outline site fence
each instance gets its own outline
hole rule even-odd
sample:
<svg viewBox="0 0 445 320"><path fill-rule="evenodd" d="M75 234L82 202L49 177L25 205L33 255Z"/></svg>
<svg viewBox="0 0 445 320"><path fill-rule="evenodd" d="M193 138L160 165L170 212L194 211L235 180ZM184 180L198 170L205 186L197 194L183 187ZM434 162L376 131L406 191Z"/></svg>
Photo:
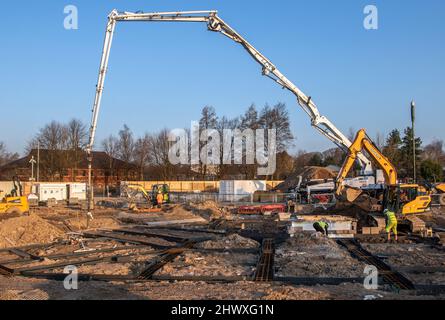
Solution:
<svg viewBox="0 0 445 320"><path fill-rule="evenodd" d="M198 192L219 193L220 181L216 180L217 181L122 181L121 184L136 184L141 186L147 190L151 190L153 185L160 184L166 184L169 186L170 192L177 192L181 193L194 192ZM278 185L284 181L278 180L271 180L266 182L267 191L274 188Z"/></svg>
<svg viewBox="0 0 445 320"><path fill-rule="evenodd" d="M334 204L335 202L334 198L329 195L319 198L308 200L302 200L300 196L293 193L282 193L246 194L242 195L238 194L203 193L179 193L173 192L169 194L171 203L181 204L186 203L201 203L207 201L211 201L223 204L245 205L252 204L287 204L289 199L292 199L295 205L308 204L324 206L328 206ZM142 204L148 202L142 196L138 195L131 199L124 197L109 197L98 194L95 197L96 201L106 200L116 203L131 201L138 204Z"/></svg>
<svg viewBox="0 0 445 320"><path fill-rule="evenodd" d="M284 193L257 195L259 194L250 194L246 195L232 194L206 193L171 193L170 197L172 202L176 203L197 202L212 201L220 203L234 203L232 204L248 203L252 204L257 203L285 203L289 197L294 196L291 194Z"/></svg>

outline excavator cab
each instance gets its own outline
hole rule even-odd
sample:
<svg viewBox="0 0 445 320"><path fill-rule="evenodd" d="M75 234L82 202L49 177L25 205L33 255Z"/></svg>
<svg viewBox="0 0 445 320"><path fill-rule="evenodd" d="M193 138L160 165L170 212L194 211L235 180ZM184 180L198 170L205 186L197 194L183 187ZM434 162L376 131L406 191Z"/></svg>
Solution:
<svg viewBox="0 0 445 320"><path fill-rule="evenodd" d="M157 184L152 186L152 191L151 195L152 201L154 205L158 205L157 200L157 195L158 193L162 193L163 197L163 203L170 203L170 195L169 186L166 184Z"/></svg>
<svg viewBox="0 0 445 320"><path fill-rule="evenodd" d="M425 192L416 184L399 184L397 185L393 185L388 188L386 193L384 207L388 208L397 213L403 215L422 213L428 211L431 201L431 197Z"/></svg>
<svg viewBox="0 0 445 320"><path fill-rule="evenodd" d="M29 212L29 205L27 197L23 195L23 189L20 181L18 177L14 175L13 180L13 188L10 193L6 195L0 203L0 214L5 213L17 214L21 214Z"/></svg>

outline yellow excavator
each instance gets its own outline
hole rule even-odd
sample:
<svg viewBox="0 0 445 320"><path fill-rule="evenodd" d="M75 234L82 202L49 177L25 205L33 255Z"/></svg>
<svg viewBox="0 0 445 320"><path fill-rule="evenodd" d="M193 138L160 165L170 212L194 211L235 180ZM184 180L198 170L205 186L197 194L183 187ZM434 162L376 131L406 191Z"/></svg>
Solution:
<svg viewBox="0 0 445 320"><path fill-rule="evenodd" d="M167 204L170 203L170 199L169 188L167 184L159 184L153 185L150 193L142 186L138 184L133 184L129 183L124 188L124 193L126 197L130 198L131 201L130 206L130 210L135 211L139 210L135 204L137 195L141 195L152 207L158 206L157 198L157 194L160 193L162 194L164 199L163 204Z"/></svg>
<svg viewBox="0 0 445 320"><path fill-rule="evenodd" d="M437 200L436 200L441 206L445 206L445 183L439 183L431 184L427 183L425 187L429 190L432 195L436 195L435 196Z"/></svg>
<svg viewBox="0 0 445 320"><path fill-rule="evenodd" d="M365 150L374 161L383 171L386 183L386 187L379 193L374 193L374 205L369 206L369 211L381 211L386 208L390 209L398 214L405 215L421 213L428 211L431 203L431 197L427 193L425 189L416 184L398 184L397 170L387 157L384 156L379 149L367 135L365 130L361 128L358 132L355 139L349 149L348 155L338 175L336 182L336 195L338 199L353 203L362 195L363 190L351 188L344 185L344 181L347 176L353 167L358 154Z"/></svg>
<svg viewBox="0 0 445 320"><path fill-rule="evenodd" d="M23 195L23 191L22 186L18 178L19 177L13 177L13 189L6 194L3 199L0 203L0 214L21 214L29 212L29 205L27 197Z"/></svg>

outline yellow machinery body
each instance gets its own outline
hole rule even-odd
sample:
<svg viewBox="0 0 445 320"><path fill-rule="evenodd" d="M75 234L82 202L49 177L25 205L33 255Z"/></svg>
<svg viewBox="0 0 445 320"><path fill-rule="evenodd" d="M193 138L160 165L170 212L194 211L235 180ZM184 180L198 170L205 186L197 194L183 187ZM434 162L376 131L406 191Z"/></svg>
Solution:
<svg viewBox="0 0 445 320"><path fill-rule="evenodd" d="M445 193L445 183L440 183L436 185L435 184L435 188L438 192L442 193Z"/></svg>
<svg viewBox="0 0 445 320"><path fill-rule="evenodd" d="M5 197L1 203L0 201L0 214L3 213L13 213L22 214L28 212L29 212L29 205L27 197L23 196L19 197Z"/></svg>
<svg viewBox="0 0 445 320"><path fill-rule="evenodd" d="M127 187L127 193L128 197L133 198L139 193L143 195L147 202L153 205L158 205L157 194L160 193L163 195L163 203L165 204L170 202L170 196L169 189L167 184L161 184L153 185L150 193L142 186L138 184L129 184L125 187Z"/></svg>
<svg viewBox="0 0 445 320"><path fill-rule="evenodd" d="M422 188L421 188L416 184L400 184L396 185L389 186L389 195L387 200L393 209L398 213L405 215L423 213L429 210L431 202L431 198L426 192L422 192Z"/></svg>

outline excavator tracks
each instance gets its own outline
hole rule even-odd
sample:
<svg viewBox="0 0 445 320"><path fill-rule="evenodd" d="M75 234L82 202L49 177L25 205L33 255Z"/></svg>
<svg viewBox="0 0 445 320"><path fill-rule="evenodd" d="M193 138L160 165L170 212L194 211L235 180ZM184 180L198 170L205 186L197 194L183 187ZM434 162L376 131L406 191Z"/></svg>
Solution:
<svg viewBox="0 0 445 320"><path fill-rule="evenodd" d="M353 257L369 265L375 266L385 282L390 285L399 290L414 290L415 288L414 284L408 279L398 272L392 270L392 268L380 259L372 254L368 251L363 248L357 240L353 239L340 239L336 242L347 249Z"/></svg>

